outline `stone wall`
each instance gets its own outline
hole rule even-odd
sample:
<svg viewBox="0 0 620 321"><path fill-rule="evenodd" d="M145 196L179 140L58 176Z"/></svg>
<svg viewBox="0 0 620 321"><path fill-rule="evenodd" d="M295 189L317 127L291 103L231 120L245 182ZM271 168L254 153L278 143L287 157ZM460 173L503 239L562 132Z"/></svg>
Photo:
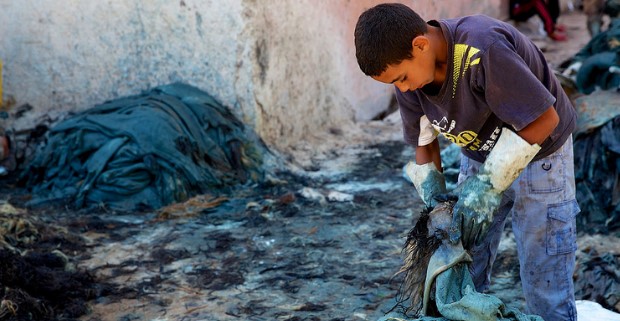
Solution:
<svg viewBox="0 0 620 321"><path fill-rule="evenodd" d="M108 100L139 93L154 86L180 81L196 86L212 94L258 132L271 145L282 149L314 132L342 124L368 120L386 108L391 98L392 89L369 79L360 72L354 58L353 29L358 16L365 9L382 1L360 0L171 0L98 1L51 0L0 0L0 58L3 63L3 106L12 114L26 103L33 108L22 117L5 120L4 127L23 128L34 125L42 117L60 118L69 111L78 111ZM425 18L445 18L474 13L483 13L505 19L503 0L467 0L459 1L411 0L402 2L412 6Z"/></svg>

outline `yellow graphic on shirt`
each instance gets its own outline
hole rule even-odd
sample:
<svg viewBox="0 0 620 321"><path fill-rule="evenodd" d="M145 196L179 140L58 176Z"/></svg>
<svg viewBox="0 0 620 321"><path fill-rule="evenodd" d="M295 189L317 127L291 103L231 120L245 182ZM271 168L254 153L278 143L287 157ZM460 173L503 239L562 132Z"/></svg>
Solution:
<svg viewBox="0 0 620 321"><path fill-rule="evenodd" d="M474 47L464 44L455 44L454 48L453 75L453 89L452 98L454 98L459 79L459 78L463 77L470 67L471 66L476 65L480 62L480 58L473 59L471 58L481 50ZM465 54L467 56L464 60Z"/></svg>
<svg viewBox="0 0 620 321"><path fill-rule="evenodd" d="M447 132L442 132L441 134L453 143L461 147L466 147L471 150L476 150L480 149L481 140L477 138L478 134L470 130L461 132L457 135L452 134Z"/></svg>

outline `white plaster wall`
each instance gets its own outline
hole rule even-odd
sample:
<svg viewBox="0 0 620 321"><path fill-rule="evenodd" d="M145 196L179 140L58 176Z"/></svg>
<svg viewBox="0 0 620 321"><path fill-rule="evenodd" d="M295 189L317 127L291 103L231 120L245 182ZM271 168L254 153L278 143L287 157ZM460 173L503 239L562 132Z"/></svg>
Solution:
<svg viewBox="0 0 620 321"><path fill-rule="evenodd" d="M83 109L106 100L137 93L151 87L175 81L185 81L212 93L225 104L235 106L237 94L234 86L238 70L237 63L239 36L243 27L241 0L168 1L164 0L130 1L115 0L109 1L45 0L20 1L2 0L1 20L0 57L4 62L4 82L5 100L9 94L14 97L18 104L29 103L38 111L50 112Z"/></svg>
<svg viewBox="0 0 620 321"><path fill-rule="evenodd" d="M7 126L16 128L32 126L40 117L64 115L68 111L82 110L104 101L138 93L155 86L177 81L185 82L209 92L254 128L271 145L282 149L312 133L355 121L368 120L386 107L393 90L362 75L356 64L353 45L353 29L358 16L365 9L382 1L364 0L21 0L0 0L0 58L3 62L4 106L11 111L23 104L29 103L34 109L21 119L11 119ZM473 13L483 13L505 18L502 0L470 0L464 1L410 0L401 2L411 5L425 18L444 18Z"/></svg>

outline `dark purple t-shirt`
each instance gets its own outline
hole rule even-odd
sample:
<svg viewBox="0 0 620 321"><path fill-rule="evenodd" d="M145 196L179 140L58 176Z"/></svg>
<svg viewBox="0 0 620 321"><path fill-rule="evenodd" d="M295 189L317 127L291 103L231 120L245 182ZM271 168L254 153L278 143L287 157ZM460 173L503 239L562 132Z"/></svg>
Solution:
<svg viewBox="0 0 620 321"><path fill-rule="evenodd" d="M431 142L435 136L429 138L429 129L433 129L461 147L465 155L482 163L497 140L502 127L507 127L516 132L521 130L537 118L551 106L555 107L560 119L558 126L542 144L535 160L547 156L560 148L575 128L576 112L542 53L531 40L507 23L481 15L428 22L432 25L440 26L447 42L448 56L446 81L438 92L428 93L430 86L402 93L397 89L396 94L403 122L405 141L414 146L422 146Z"/></svg>

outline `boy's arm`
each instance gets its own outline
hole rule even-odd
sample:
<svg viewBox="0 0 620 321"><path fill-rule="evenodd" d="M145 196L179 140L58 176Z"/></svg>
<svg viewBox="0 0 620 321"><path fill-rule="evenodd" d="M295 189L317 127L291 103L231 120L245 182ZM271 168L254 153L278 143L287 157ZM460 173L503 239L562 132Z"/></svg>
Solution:
<svg viewBox="0 0 620 321"><path fill-rule="evenodd" d="M554 107L550 106L544 113L531 123L520 131L516 133L526 141L531 144L536 144L541 145L550 135L557 126L559 122L559 117Z"/></svg>
<svg viewBox="0 0 620 321"><path fill-rule="evenodd" d="M462 239L464 245L469 248L484 236L493 219L494 212L499 207L503 192L509 187L540 150L540 144L545 141L557 126L560 118L552 105L540 116L520 131L516 133L507 128L503 128L500 137L476 175L470 177L458 187L458 200L453 209L453 220L450 237L453 242Z"/></svg>
<svg viewBox="0 0 620 321"><path fill-rule="evenodd" d="M427 163L433 162L437 170L443 172L441 163L440 150L438 139L436 139L431 143L424 146L417 146L415 154L416 162L419 166Z"/></svg>

